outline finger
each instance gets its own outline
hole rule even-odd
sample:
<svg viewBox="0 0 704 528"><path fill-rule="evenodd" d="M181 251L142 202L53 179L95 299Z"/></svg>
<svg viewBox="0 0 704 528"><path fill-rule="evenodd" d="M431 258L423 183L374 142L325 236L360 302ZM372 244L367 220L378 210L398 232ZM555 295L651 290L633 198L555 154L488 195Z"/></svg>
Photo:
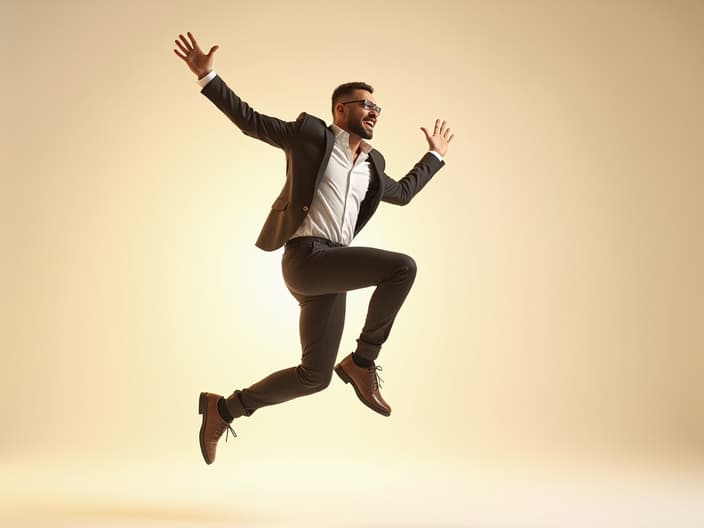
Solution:
<svg viewBox="0 0 704 528"><path fill-rule="evenodd" d="M188 55L189 51L189 50L184 47L182 43L178 40L175 41L175 42L180 49L184 54L184 55Z"/></svg>
<svg viewBox="0 0 704 528"><path fill-rule="evenodd" d="M190 51L192 48L191 44L190 44L182 34L179 34L179 37L184 45L186 50Z"/></svg>
<svg viewBox="0 0 704 528"><path fill-rule="evenodd" d="M434 127L434 130L433 135L437 134L440 122L440 120L438 119L436 119Z"/></svg>
<svg viewBox="0 0 704 528"><path fill-rule="evenodd" d="M443 135L446 139L450 133L451 129L451 128L448 127L447 130L446 128L443 134Z"/></svg>
<svg viewBox="0 0 704 528"><path fill-rule="evenodd" d="M452 140L454 138L454 134L452 134L447 140L448 145Z"/></svg>
<svg viewBox="0 0 704 528"><path fill-rule="evenodd" d="M180 58L185 61L187 61L187 60L186 56L185 56L180 53L175 49L174 48L174 53Z"/></svg>
<svg viewBox="0 0 704 528"><path fill-rule="evenodd" d="M439 133L442 135L444 135L445 128L446 124L446 122L447 121L443 120L441 125Z"/></svg>
<svg viewBox="0 0 704 528"><path fill-rule="evenodd" d="M191 41L194 50L195 50L200 54L204 53L203 52L196 40L190 32L188 32L188 35Z"/></svg>
<svg viewBox="0 0 704 528"><path fill-rule="evenodd" d="M197 48L199 47L197 42L195 38L192 34L191 32L187 32L187 34L190 40L193 47L193 48Z"/></svg>

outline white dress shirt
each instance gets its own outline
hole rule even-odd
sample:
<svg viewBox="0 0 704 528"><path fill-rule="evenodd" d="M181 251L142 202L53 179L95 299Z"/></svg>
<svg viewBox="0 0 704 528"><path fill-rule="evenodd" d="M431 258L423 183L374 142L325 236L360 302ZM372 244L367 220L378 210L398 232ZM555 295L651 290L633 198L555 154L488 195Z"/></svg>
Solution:
<svg viewBox="0 0 704 528"><path fill-rule="evenodd" d="M360 145L360 151L356 161L349 145L349 133L333 124L331 128L335 137L330 159L314 195L307 215L292 237L307 236L321 237L346 246L352 242L360 206L369 186L371 171L368 155L372 147L363 140Z"/></svg>

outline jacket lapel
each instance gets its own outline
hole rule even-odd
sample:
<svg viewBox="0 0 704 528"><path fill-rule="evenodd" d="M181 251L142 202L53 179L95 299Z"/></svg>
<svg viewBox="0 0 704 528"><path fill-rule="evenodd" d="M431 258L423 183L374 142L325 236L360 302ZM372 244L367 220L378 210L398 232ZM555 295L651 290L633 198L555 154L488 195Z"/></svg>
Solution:
<svg viewBox="0 0 704 528"><path fill-rule="evenodd" d="M383 193L383 187L382 170L378 158L378 154L376 150L372 149L369 154L369 158L371 161L372 169L371 173L371 178L375 178L377 180L374 182L370 182L370 188L375 190L378 195L378 199L380 200Z"/></svg>
<svg viewBox="0 0 704 528"><path fill-rule="evenodd" d="M318 170L316 177L314 189L317 189L318 186L326 167L327 167L331 154L334 142L334 135L330 127L325 127L325 148L324 155Z"/></svg>

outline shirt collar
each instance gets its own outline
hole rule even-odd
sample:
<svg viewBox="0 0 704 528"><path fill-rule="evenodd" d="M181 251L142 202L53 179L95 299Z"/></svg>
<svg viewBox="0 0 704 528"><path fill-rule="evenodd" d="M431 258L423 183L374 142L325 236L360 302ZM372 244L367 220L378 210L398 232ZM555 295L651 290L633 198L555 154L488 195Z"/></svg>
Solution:
<svg viewBox="0 0 704 528"><path fill-rule="evenodd" d="M344 147L349 148L349 133L341 128L335 124L332 124L330 128L334 135L336 141L343 145ZM367 154L371 151L373 147L362 138L360 145L360 150L366 154Z"/></svg>

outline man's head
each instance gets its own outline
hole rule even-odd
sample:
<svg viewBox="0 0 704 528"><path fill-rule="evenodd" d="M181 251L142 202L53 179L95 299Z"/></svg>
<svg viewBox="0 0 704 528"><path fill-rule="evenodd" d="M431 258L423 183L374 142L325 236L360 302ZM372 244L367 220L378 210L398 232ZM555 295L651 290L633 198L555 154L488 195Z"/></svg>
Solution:
<svg viewBox="0 0 704 528"><path fill-rule="evenodd" d="M364 139L371 139L373 135L373 130L381 110L376 104L373 94L373 88L368 84L361 82L352 82L339 85L332 94L332 103L333 123L351 134L355 134Z"/></svg>

